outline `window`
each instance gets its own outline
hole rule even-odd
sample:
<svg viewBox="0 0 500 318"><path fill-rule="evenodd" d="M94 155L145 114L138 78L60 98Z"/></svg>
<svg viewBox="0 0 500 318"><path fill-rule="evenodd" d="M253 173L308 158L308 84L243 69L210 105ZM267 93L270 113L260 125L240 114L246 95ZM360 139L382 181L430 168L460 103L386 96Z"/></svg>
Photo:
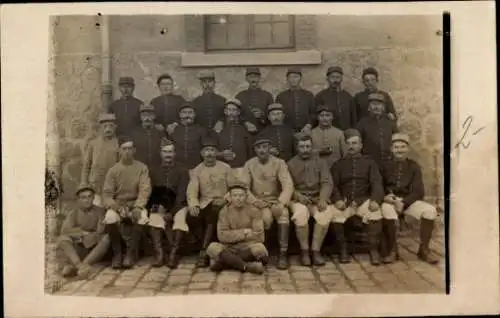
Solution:
<svg viewBox="0 0 500 318"><path fill-rule="evenodd" d="M291 49L295 48L294 30L294 17L287 15L207 15L205 18L205 51L242 50L265 49Z"/></svg>

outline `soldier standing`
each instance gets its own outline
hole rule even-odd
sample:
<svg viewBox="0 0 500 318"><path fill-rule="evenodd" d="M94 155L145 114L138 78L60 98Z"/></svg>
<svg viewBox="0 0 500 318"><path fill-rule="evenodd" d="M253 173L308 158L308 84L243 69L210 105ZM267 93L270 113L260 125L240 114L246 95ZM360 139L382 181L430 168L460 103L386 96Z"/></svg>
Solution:
<svg viewBox="0 0 500 318"><path fill-rule="evenodd" d="M161 95L154 98L151 102L155 109L156 117L155 121L158 126L160 130L166 130L168 126L176 122L178 118L178 113L179 109L186 101L183 97L179 95L174 93L174 81L170 74L161 74L158 78L156 83L161 93Z"/></svg>
<svg viewBox="0 0 500 318"><path fill-rule="evenodd" d="M91 141L87 147L84 154L81 180L81 184L91 186L95 192L94 196L95 200L94 204L98 206L102 206L102 188L107 171L118 161L119 153L118 142L116 136L116 118L114 114L101 114L99 117L99 136Z"/></svg>
<svg viewBox="0 0 500 318"><path fill-rule="evenodd" d="M337 66L329 67L326 73L328 87L318 93L315 98L315 102L316 106L321 106L319 105L328 106L333 111L333 125L334 126L341 130L345 130L349 128L353 128L356 124L356 108L352 104L352 95L342 88L343 72L342 68Z"/></svg>
<svg viewBox="0 0 500 318"><path fill-rule="evenodd" d="M276 97L276 102L283 105L286 116L285 119L285 123L295 131L293 132L298 132L302 131L309 134L314 124L315 110L314 97L313 93L301 87L302 73L301 69L297 68L288 68L286 75L287 81L290 88L282 92Z"/></svg>
<svg viewBox="0 0 500 318"><path fill-rule="evenodd" d="M294 154L294 130L284 123L285 115L283 105L276 103L274 103L268 106L268 115L267 115L270 125L265 127L258 135L257 139L269 139L272 143L271 154L286 161L292 158Z"/></svg>
<svg viewBox="0 0 500 318"><path fill-rule="evenodd" d="M111 103L109 107L109 112L114 114L116 117L117 130L116 132L118 136L128 136L134 129L140 125L140 107L143 103L142 101L134 97L133 94L135 87L135 83L133 77L121 77L119 80L119 89L121 94L121 98Z"/></svg>

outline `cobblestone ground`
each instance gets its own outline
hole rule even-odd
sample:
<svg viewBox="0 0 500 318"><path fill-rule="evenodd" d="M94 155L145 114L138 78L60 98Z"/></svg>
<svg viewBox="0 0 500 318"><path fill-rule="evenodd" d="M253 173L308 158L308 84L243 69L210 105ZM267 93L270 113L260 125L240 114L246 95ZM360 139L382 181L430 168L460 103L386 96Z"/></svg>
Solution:
<svg viewBox="0 0 500 318"><path fill-rule="evenodd" d="M326 266L317 268L300 266L297 255L291 257L291 268L286 271L279 271L271 265L265 274L260 276L247 273L242 274L236 271L226 271L216 274L207 269L194 269L195 257L184 258L178 269L172 270L165 267L153 268L149 265L150 259L143 259L131 270L121 271L98 265L88 280L78 281L59 281L59 286L53 294L60 295L103 296L112 297L133 297L178 294L208 294L221 293L244 294L301 294L324 293L445 293L444 239L442 227L436 231L431 247L433 252L441 257L440 265L434 266L419 261L415 254L418 248L418 234L415 230L399 235L399 249L402 260L393 264L374 267L370 265L368 255L356 255L351 264L339 264L335 257L329 258Z"/></svg>

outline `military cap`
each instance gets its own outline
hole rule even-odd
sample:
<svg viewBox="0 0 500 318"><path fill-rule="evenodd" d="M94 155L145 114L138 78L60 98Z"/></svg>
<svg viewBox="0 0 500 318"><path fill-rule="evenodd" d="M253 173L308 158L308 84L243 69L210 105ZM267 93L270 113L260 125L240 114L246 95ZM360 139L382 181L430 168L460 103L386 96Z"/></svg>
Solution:
<svg viewBox="0 0 500 318"><path fill-rule="evenodd" d="M368 74L375 75L378 79L379 74L377 70L376 69L372 67L367 67L369 68L365 68L362 73L362 78L366 75L370 75Z"/></svg>
<svg viewBox="0 0 500 318"><path fill-rule="evenodd" d="M187 102L183 104L179 107L178 111L180 112L182 109L186 108L190 108L194 110L195 110L194 106L191 103Z"/></svg>
<svg viewBox="0 0 500 318"><path fill-rule="evenodd" d="M119 85L134 85L135 83L133 78L128 76L126 77L120 77L119 81Z"/></svg>
<svg viewBox="0 0 500 318"><path fill-rule="evenodd" d="M321 112L326 111L332 113L333 113L332 109L329 107L325 105L319 105L316 109L316 114L320 114Z"/></svg>
<svg viewBox="0 0 500 318"><path fill-rule="evenodd" d="M274 110L279 110L284 111L284 108L282 104L278 103L273 103L267 106L267 111L268 113Z"/></svg>
<svg viewBox="0 0 500 318"><path fill-rule="evenodd" d="M248 67L246 70L246 75L254 74L257 75L261 75L260 69L257 67Z"/></svg>
<svg viewBox="0 0 500 318"><path fill-rule="evenodd" d="M148 103L144 103L140 105L140 110L138 110L142 113L143 112L155 112L155 110L154 106Z"/></svg>
<svg viewBox="0 0 500 318"><path fill-rule="evenodd" d="M288 68L287 71L286 75L288 76L288 75L293 73L297 74L302 75L302 72L300 68L296 67L290 67L292 68Z"/></svg>
<svg viewBox="0 0 500 318"><path fill-rule="evenodd" d="M161 81L165 79L168 79L173 80L173 78L167 73L160 75L158 78L156 83L159 84L160 84Z"/></svg>
<svg viewBox="0 0 500 318"><path fill-rule="evenodd" d="M330 73L336 72L342 74L343 74L343 69L341 67L335 66L333 66L328 68L326 73L327 77Z"/></svg>
<svg viewBox="0 0 500 318"><path fill-rule="evenodd" d="M271 144L271 140L264 138L259 138L254 141L253 146L255 147L261 144L267 143Z"/></svg>
<svg viewBox="0 0 500 318"><path fill-rule="evenodd" d="M407 134L403 133L396 133L392 135L392 142L401 141L405 142L405 143L409 144L410 140L409 136Z"/></svg>
<svg viewBox="0 0 500 318"><path fill-rule="evenodd" d="M133 139L131 137L127 136L121 136L118 138L118 142L119 146L120 146L126 143L131 142L133 143Z"/></svg>
<svg viewBox="0 0 500 318"><path fill-rule="evenodd" d="M203 70L198 73L198 79L214 79L215 77L215 73L213 71L207 70Z"/></svg>
<svg viewBox="0 0 500 318"><path fill-rule="evenodd" d="M241 108L242 104L240 100L235 98L236 99L230 99L226 100L225 104L224 104L225 106L230 105L234 105L238 107L239 108Z"/></svg>
<svg viewBox="0 0 500 318"><path fill-rule="evenodd" d="M109 122L115 122L116 120L116 116L114 114L110 113L103 113L105 114L100 114L98 118L98 122L100 123Z"/></svg>
<svg viewBox="0 0 500 318"><path fill-rule="evenodd" d="M160 141L160 148L166 147L168 146L172 146L174 145L173 141L172 141L166 137L162 137Z"/></svg>
<svg viewBox="0 0 500 318"><path fill-rule="evenodd" d="M202 142L202 149L206 147L213 147L218 148L218 145L216 140L212 138L205 138Z"/></svg>
<svg viewBox="0 0 500 318"><path fill-rule="evenodd" d="M361 135L360 132L356 129L349 128L351 129L346 129L344 132L344 137L346 141L351 138L354 137L360 137L361 139Z"/></svg>
<svg viewBox="0 0 500 318"><path fill-rule="evenodd" d="M87 184L80 184L76 190L75 193L76 196L78 196L81 192L86 191L92 191L90 192L95 193L95 191L93 187L91 185Z"/></svg>
<svg viewBox="0 0 500 318"><path fill-rule="evenodd" d="M249 188L242 182L237 181L233 182L230 182L228 185L228 190L230 191L234 189L239 189L246 190Z"/></svg>
<svg viewBox="0 0 500 318"><path fill-rule="evenodd" d="M370 93L368 96L368 101L377 100L375 101L385 102L385 98L383 94L379 93Z"/></svg>

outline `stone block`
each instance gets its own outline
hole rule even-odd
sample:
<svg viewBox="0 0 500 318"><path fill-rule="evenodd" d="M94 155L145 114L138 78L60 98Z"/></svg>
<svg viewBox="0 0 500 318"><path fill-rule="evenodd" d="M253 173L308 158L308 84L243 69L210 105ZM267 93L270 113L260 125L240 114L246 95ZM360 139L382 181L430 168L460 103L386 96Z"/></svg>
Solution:
<svg viewBox="0 0 500 318"><path fill-rule="evenodd" d="M128 294L127 293L126 297L151 297L155 295L155 291L150 289L144 289L136 288Z"/></svg>
<svg viewBox="0 0 500 318"><path fill-rule="evenodd" d="M193 282L188 285L188 289L190 290L199 289L206 289L211 288L212 284L213 286L213 281L199 281L197 282Z"/></svg>

